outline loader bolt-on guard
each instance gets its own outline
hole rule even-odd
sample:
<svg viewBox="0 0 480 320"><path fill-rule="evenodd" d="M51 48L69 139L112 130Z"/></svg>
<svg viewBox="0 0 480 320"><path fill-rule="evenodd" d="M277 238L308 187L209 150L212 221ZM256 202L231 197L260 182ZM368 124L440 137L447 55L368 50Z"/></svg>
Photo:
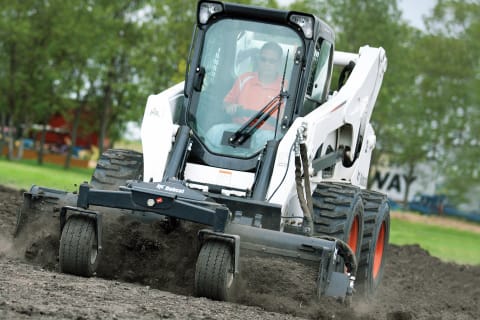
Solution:
<svg viewBox="0 0 480 320"><path fill-rule="evenodd" d="M245 250L277 256L281 256L318 264L319 274L317 278L317 292L318 296L324 295L344 298L346 295L351 293L349 275L343 272L338 272L334 271L338 256L340 243L334 240L329 240L306 236L256 228L248 226L232 223L227 226L226 233L238 235L240 239L240 250ZM354 272L357 268L355 260L353 260L349 271Z"/></svg>
<svg viewBox="0 0 480 320"><path fill-rule="evenodd" d="M52 217L60 226L60 271L83 276L93 276L102 254L104 214L130 215L145 222L159 222L169 234L185 220L202 226L198 234L198 257L195 269L194 294L218 300L231 300L235 295L243 255L252 253L260 257L282 257L281 261L300 261L316 268L316 295L336 297L348 302L356 291L371 298L379 285L383 274L390 227L389 207L384 195L366 190L371 158L377 140L370 120L387 65L385 50L365 45L355 53L336 51L334 29L312 14L213 1L199 0L196 25L184 81L148 98L141 129L142 151L109 149L101 155L90 182L82 183L76 193L35 186L26 193L17 217L16 236L42 216ZM332 79L334 67L342 69L339 79Z"/></svg>

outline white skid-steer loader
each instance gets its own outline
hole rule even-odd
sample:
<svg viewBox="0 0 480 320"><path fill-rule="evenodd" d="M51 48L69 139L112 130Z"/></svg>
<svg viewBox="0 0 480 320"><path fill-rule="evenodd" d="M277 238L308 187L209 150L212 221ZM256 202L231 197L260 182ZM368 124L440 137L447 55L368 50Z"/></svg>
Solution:
<svg viewBox="0 0 480 320"><path fill-rule="evenodd" d="M355 291L369 296L375 292L383 275L390 223L389 208L386 196L366 189L372 152L376 139L370 120L387 64L385 51L381 48L362 46L357 53L334 51L334 30L312 14L201 0L198 4L196 26L192 40L185 81L148 98L141 129L143 152L111 149L102 154L90 182L81 184L75 193L35 186L26 192L17 219L16 235L28 222L38 203L62 203L59 212L60 227L59 264L62 272L91 277L95 272L102 251L102 212L90 208L117 208L150 219L168 221L173 229L182 219L206 226L198 233L199 249L195 272L195 295L220 300L230 300L239 276L240 251L255 252L306 261L317 265L316 294L348 300ZM249 73L254 78L262 48L268 42L274 42L282 49L281 62L277 64L279 90L255 110L238 107L234 113L228 112L225 100L237 78ZM332 73L335 66L339 66L338 87L331 90Z"/></svg>

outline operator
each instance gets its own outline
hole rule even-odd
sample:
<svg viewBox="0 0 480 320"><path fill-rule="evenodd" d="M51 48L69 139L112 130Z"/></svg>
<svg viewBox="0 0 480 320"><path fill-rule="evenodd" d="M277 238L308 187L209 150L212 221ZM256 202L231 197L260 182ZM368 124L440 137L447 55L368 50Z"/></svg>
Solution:
<svg viewBox="0 0 480 320"><path fill-rule="evenodd" d="M279 95L282 83L281 68L283 52L282 48L277 43L271 42L267 42L261 47L257 63L257 72L248 72L240 75L224 99L226 113L232 116L232 123L228 124L219 124L212 127L207 133L207 137L215 146L220 146L223 135L225 131L235 131L241 127L250 117L260 110L275 97ZM274 123L266 123L262 124L251 138L251 148L256 149L260 149L266 142L274 137ZM275 120L278 110L276 109L272 111L270 119Z"/></svg>
<svg viewBox="0 0 480 320"><path fill-rule="evenodd" d="M280 69L283 52L281 47L277 43L271 42L267 42L262 46L257 63L258 72L248 72L243 74L237 79L229 93L225 97L224 101L226 105L226 112L233 116L241 112L242 109L252 111L251 113L258 111L279 94L282 80L280 73ZM234 118L234 122L242 124L249 119L247 116Z"/></svg>

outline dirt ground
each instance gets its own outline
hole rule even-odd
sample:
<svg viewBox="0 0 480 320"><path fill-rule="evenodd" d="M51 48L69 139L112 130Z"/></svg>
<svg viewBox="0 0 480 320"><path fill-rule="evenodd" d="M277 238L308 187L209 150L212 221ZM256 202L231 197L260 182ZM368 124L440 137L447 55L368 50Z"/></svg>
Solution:
<svg viewBox="0 0 480 320"><path fill-rule="evenodd" d="M241 264L241 278L234 303L218 302L193 296L194 267L196 256L196 226L186 224L167 235L158 225L145 225L123 218L106 220L104 250L97 277L87 279L58 273L58 222L40 220L23 236L14 240L12 236L16 219L16 212L22 200L21 192L0 186L0 319L290 319L360 319L365 320L452 319L480 319L480 266L465 266L442 262L417 246L389 246L384 278L375 298L367 301L356 296L350 308L330 299L316 299L313 295L315 272L302 264L281 259L261 259L257 257L246 257Z"/></svg>

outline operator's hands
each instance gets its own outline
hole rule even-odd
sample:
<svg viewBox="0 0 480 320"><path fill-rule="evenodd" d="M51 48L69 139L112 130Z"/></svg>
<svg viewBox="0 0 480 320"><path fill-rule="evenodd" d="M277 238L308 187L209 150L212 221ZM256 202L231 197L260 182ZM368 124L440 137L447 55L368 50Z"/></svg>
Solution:
<svg viewBox="0 0 480 320"><path fill-rule="evenodd" d="M236 114L236 113L242 109L243 109L243 106L238 104L229 104L225 107L227 114L232 115Z"/></svg>

